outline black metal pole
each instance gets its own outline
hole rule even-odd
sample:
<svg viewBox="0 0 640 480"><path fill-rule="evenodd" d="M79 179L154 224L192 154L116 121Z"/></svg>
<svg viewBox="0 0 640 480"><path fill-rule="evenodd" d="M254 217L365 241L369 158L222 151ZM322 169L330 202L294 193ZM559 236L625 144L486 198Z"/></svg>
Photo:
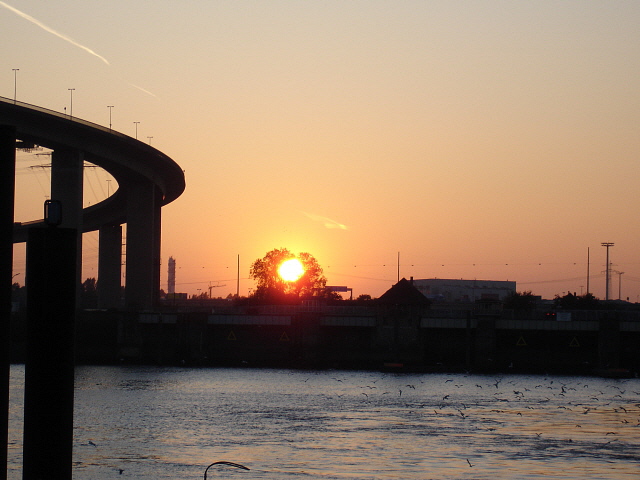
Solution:
<svg viewBox="0 0 640 480"><path fill-rule="evenodd" d="M6 480L8 467L8 422L9 400L10 362L10 336L13 247L14 200L15 188L15 149L16 127L1 125L0 130L0 357L1 367L0 380L2 384L0 388L0 436L3 443L0 456L0 480Z"/></svg>
<svg viewBox="0 0 640 480"><path fill-rule="evenodd" d="M25 369L23 476L25 480L52 478L63 480L72 480L74 368L74 336L75 318L77 229L49 227L29 229L27 244L27 270L26 275L27 297L27 355Z"/></svg>

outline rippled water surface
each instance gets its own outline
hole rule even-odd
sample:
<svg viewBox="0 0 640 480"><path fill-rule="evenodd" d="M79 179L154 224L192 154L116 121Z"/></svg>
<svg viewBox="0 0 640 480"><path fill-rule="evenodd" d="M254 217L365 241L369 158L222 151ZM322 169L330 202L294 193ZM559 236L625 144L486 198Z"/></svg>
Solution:
<svg viewBox="0 0 640 480"><path fill-rule="evenodd" d="M244 369L193 369L134 367L78 367L76 375L74 479L202 479L206 466L221 459L246 465L250 472L223 465L211 467L207 478L286 479L454 479L615 479L638 478L640 470L640 381L577 377L440 374L401 374L347 371L307 371ZM24 367L12 366L10 428L10 480L21 479L22 404L24 381Z"/></svg>

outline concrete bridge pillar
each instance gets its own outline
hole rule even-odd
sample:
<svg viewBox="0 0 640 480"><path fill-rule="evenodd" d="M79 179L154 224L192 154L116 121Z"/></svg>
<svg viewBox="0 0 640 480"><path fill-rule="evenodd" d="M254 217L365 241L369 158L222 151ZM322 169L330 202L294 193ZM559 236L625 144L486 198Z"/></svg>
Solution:
<svg viewBox="0 0 640 480"><path fill-rule="evenodd" d="M116 308L120 307L121 268L122 254L122 225L102 225L99 230L98 287L98 308Z"/></svg>
<svg viewBox="0 0 640 480"><path fill-rule="evenodd" d="M160 282L160 249L162 193L151 181L140 181L128 188L127 213L126 254L126 272L125 303L127 308L142 311L151 310L156 306L159 294Z"/></svg>
<svg viewBox="0 0 640 480"><path fill-rule="evenodd" d="M83 165L84 157L83 152L76 149L59 148L53 151L51 159L51 176L51 199L60 201L62 205L62 219L61 228L73 228L81 231L82 221L83 195Z"/></svg>
<svg viewBox="0 0 640 480"><path fill-rule="evenodd" d="M61 201L62 213L62 222L59 227L77 230L77 273L76 278L77 282L77 300L82 280L82 238L83 182L84 153L78 149L68 148L58 148L53 151L51 158L51 199Z"/></svg>

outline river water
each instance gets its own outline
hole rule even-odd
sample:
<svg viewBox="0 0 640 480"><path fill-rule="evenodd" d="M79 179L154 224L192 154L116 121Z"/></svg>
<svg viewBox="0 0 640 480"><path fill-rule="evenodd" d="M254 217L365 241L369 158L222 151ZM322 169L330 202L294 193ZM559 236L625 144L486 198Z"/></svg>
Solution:
<svg viewBox="0 0 640 480"><path fill-rule="evenodd" d="M636 479L640 474L640 379L617 380L588 377L450 374L401 374L361 371L313 371L258 369L123 367L78 367L76 373L74 479L202 479L206 467L217 460L243 464L251 470L247 471L224 465L210 467L207 478L268 479L594 479ZM10 440L9 444L10 480L20 480L24 366L14 365L11 372Z"/></svg>

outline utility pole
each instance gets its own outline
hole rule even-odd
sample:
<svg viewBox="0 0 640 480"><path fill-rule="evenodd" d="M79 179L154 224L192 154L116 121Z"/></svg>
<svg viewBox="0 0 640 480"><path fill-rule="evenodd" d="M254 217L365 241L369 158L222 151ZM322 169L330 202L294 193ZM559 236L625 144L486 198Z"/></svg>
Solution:
<svg viewBox="0 0 640 480"><path fill-rule="evenodd" d="M590 291L590 249L588 246L587 253L587 269L586 294L589 295Z"/></svg>
<svg viewBox="0 0 640 480"><path fill-rule="evenodd" d="M619 275L618 295L618 300L620 300L622 299L621 294L621 277L625 272L620 271L616 270L611 270L611 273Z"/></svg>
<svg viewBox="0 0 640 480"><path fill-rule="evenodd" d="M606 247L606 281L605 296L605 300L609 300L610 277L610 272L609 251L609 247L615 246L613 242L602 242L601 245L605 247Z"/></svg>

